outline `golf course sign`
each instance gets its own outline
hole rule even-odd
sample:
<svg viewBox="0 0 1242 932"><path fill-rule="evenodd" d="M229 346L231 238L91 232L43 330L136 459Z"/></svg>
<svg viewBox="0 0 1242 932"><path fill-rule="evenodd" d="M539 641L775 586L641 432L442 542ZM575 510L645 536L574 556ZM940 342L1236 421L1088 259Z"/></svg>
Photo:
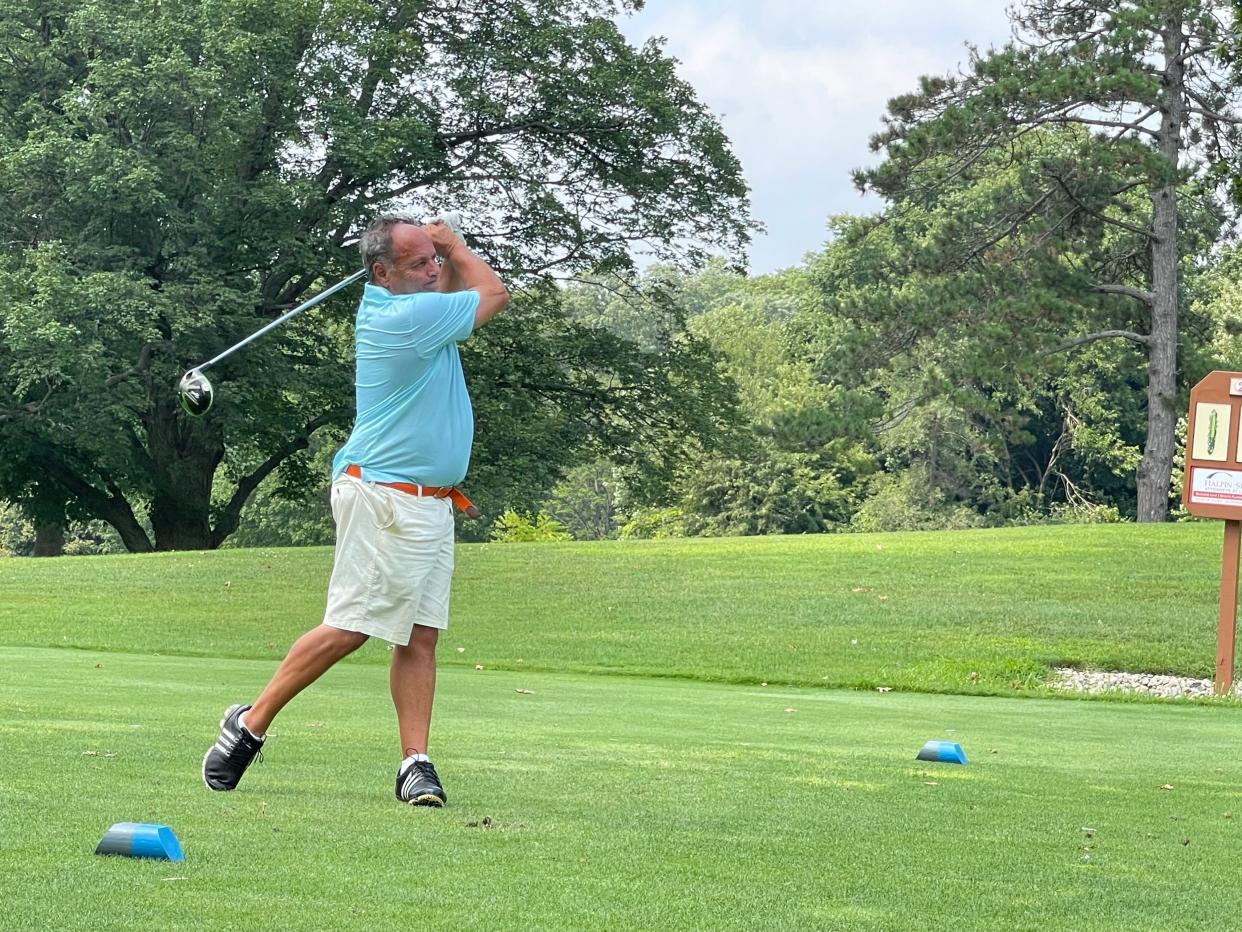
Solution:
<svg viewBox="0 0 1242 932"><path fill-rule="evenodd" d="M1215 677L1215 690L1225 694L1232 688L1234 661L1240 546L1242 539L1242 372L1212 371L1191 390L1182 499L1187 512L1198 517L1223 519L1225 523Z"/></svg>

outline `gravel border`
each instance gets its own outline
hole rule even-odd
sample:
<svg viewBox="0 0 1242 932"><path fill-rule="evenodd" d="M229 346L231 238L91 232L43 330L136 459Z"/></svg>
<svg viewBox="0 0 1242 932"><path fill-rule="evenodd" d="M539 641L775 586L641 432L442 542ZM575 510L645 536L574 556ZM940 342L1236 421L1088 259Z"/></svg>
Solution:
<svg viewBox="0 0 1242 932"><path fill-rule="evenodd" d="M1213 680L1166 675L1109 671L1087 671L1070 668L1053 668L1059 678L1047 684L1054 689L1094 694L1114 692L1152 696L1162 698L1201 698L1215 696ZM1234 684L1232 692L1236 696L1242 696L1242 681Z"/></svg>

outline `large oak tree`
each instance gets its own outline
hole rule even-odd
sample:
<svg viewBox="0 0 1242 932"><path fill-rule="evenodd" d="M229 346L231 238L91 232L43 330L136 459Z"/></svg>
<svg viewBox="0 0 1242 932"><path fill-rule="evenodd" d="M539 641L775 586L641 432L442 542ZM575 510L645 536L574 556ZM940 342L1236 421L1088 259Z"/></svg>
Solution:
<svg viewBox="0 0 1242 932"><path fill-rule="evenodd" d="M554 481L565 444L650 442L649 430L710 437L716 416L728 413L728 393L694 340L672 339L657 359L567 321L548 282L582 273L628 277L635 246L664 260L693 266L708 250L738 255L750 229L745 184L722 130L654 41L636 49L620 35L613 19L640 4L605 0L458 0L445 4L382 0L14 0L0 7L0 463L0 492L52 524L68 515L94 515L114 525L130 550L215 547L230 534L255 487L278 468L297 481L313 433L347 428L352 414L349 299L338 299L257 343L210 371L219 393L217 410L197 421L181 414L173 391L178 375L358 266L349 244L368 214L395 203L426 215L453 208L470 218L469 240L520 290L513 319L473 349L470 360L484 411L475 461L497 487Z"/></svg>

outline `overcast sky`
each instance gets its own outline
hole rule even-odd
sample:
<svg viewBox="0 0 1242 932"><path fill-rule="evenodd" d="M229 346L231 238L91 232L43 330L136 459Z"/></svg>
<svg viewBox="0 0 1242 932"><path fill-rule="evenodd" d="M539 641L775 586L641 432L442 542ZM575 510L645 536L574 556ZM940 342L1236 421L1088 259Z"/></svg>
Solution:
<svg viewBox="0 0 1242 932"><path fill-rule="evenodd" d="M665 52L680 61L679 72L721 121L750 184L753 215L769 228L751 244L750 271L761 274L799 264L807 252L820 249L826 238L826 221L831 214L874 212L879 203L859 196L850 179L851 169L876 163L867 141L879 128L888 98L916 89L919 75L952 72L966 61L966 41L984 47L1002 44L1011 36L1003 0L871 0L867 2L784 0L648 0L645 11L621 21L622 31L636 44L651 36L665 36Z"/></svg>

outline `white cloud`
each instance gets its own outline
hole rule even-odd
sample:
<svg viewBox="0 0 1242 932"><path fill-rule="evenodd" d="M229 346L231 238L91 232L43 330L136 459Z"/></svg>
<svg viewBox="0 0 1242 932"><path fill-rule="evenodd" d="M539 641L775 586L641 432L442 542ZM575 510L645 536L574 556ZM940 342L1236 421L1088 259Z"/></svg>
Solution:
<svg viewBox="0 0 1242 932"><path fill-rule="evenodd" d="M667 37L666 51L681 62L678 71L722 122L751 184L754 213L771 231L751 247L752 270L760 273L799 263L804 253L821 247L829 214L873 210L856 195L849 174L852 169L875 163L867 140L880 129L887 99L916 88L918 76L954 70L966 61L966 40L985 46L1006 41L1009 31L1002 4L980 0L952 0L942 3L877 0L868 5L836 3L805 7L793 0L764 3L760 15L738 0L672 0L652 6L621 27L635 41L654 34Z"/></svg>

